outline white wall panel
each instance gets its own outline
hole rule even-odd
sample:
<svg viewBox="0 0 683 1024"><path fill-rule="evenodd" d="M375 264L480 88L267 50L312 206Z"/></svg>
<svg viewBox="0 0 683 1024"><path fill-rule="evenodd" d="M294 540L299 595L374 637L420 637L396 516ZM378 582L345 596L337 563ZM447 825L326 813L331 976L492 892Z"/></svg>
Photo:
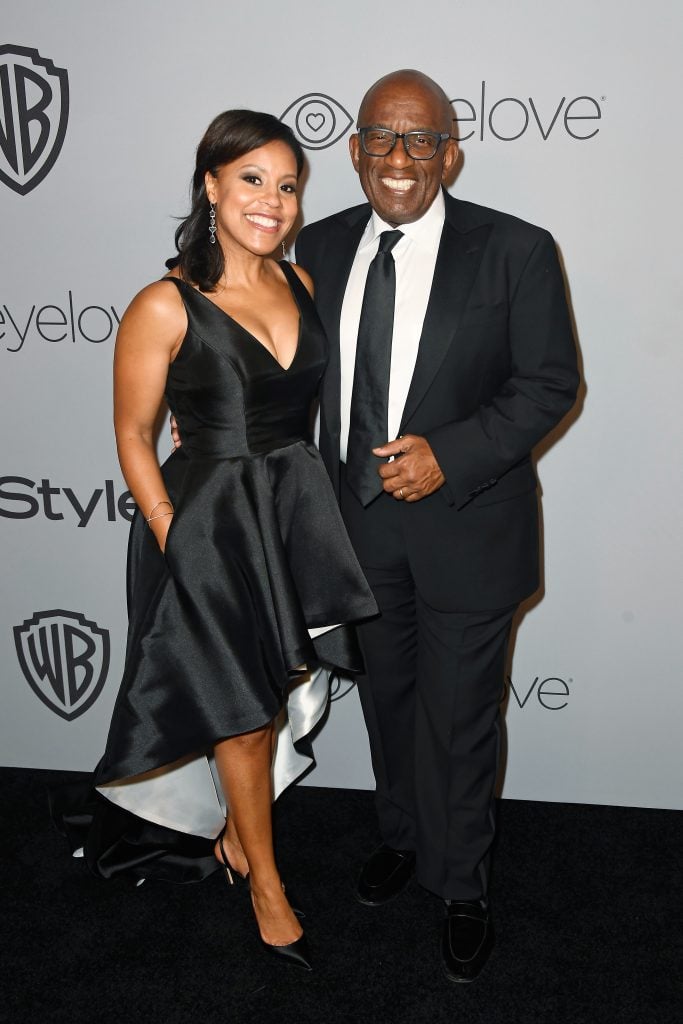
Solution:
<svg viewBox="0 0 683 1024"><path fill-rule="evenodd" d="M331 105L338 121L309 120L309 141L330 132L326 148L312 148L302 211L307 222L363 199L346 151L346 110L354 117L364 89L381 74L401 66L416 66L442 82L463 117L464 159L453 193L547 226L556 237L566 266L585 371L586 393L581 415L539 459L545 511L545 592L523 619L517 637L507 711L508 755L504 794L516 798L681 807L680 639L682 463L679 403L682 356L680 264L681 69L678 49L683 13L675 0L654 3L452 2L394 0L390 11L363 3L236 6L209 0L194 9L179 0L51 3L26 0L4 11L0 45L31 48L69 74L70 108L62 149L46 178L22 196L1 180L0 374L2 599L0 605L1 758L9 766L92 768L101 751L122 665L125 636L124 570L127 523L116 504L125 488L117 467L111 427L111 361L115 321L138 289L162 273L178 214L184 213L195 145L212 116L229 106L247 106L294 118L308 96L299 124ZM69 721L52 711L27 684L18 661L12 629L41 612L54 609L80 614L110 634L111 657L104 688L89 710ZM337 700L316 745L319 766L308 780L311 784L370 787L373 779L357 697L353 691Z"/></svg>

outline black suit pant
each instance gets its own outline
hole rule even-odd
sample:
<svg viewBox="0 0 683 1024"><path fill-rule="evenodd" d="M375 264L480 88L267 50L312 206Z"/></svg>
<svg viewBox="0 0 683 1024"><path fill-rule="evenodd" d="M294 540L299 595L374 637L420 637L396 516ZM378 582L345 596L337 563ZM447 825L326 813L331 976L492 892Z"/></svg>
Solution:
<svg viewBox="0 0 683 1024"><path fill-rule="evenodd" d="M480 611L442 610L430 607L420 595L412 574L405 532L410 529L410 507L384 494L364 510L346 486L342 474L342 510L348 531L380 609L380 616L358 628L367 672L357 682L370 742L380 831L384 842L395 848L416 851L418 882L444 899L477 899L487 896L488 862L495 829L494 796L500 745L500 706L511 623L517 607ZM444 572L458 572L458 566L444 565Z"/></svg>

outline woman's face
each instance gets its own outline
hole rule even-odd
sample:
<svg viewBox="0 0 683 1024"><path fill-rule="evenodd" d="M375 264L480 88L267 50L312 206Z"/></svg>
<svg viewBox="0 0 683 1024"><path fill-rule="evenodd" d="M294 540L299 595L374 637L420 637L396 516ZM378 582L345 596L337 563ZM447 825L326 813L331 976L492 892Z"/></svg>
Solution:
<svg viewBox="0 0 683 1024"><path fill-rule="evenodd" d="M259 256L268 255L279 245L292 227L298 211L296 159L291 149L284 142L273 141L219 168L216 178L208 171L204 182L209 201L216 204L217 238L226 253L240 249Z"/></svg>

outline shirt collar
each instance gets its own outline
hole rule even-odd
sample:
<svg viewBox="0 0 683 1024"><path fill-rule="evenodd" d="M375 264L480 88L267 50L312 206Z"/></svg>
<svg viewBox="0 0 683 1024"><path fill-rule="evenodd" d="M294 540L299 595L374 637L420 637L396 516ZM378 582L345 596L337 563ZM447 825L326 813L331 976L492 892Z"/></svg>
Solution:
<svg viewBox="0 0 683 1024"><path fill-rule="evenodd" d="M414 243L420 248L432 251L438 246L445 219L445 201L442 189L439 189L434 201L424 215L415 221L398 227L407 239ZM365 230L358 250L367 248L376 242L381 234L386 231L397 230L381 219L374 209ZM403 238L397 244L395 251L403 248L405 243Z"/></svg>

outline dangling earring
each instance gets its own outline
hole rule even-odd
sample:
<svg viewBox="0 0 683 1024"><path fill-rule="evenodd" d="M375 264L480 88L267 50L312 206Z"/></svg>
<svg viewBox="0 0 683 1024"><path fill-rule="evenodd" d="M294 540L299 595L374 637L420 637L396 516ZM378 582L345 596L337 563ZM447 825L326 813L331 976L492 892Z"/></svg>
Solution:
<svg viewBox="0 0 683 1024"><path fill-rule="evenodd" d="M216 219L215 215L216 203L210 203L209 226L210 244L216 244Z"/></svg>
<svg viewBox="0 0 683 1024"><path fill-rule="evenodd" d="M286 259L286 248L284 238L281 243L282 249L282 255L283 259Z"/></svg>

